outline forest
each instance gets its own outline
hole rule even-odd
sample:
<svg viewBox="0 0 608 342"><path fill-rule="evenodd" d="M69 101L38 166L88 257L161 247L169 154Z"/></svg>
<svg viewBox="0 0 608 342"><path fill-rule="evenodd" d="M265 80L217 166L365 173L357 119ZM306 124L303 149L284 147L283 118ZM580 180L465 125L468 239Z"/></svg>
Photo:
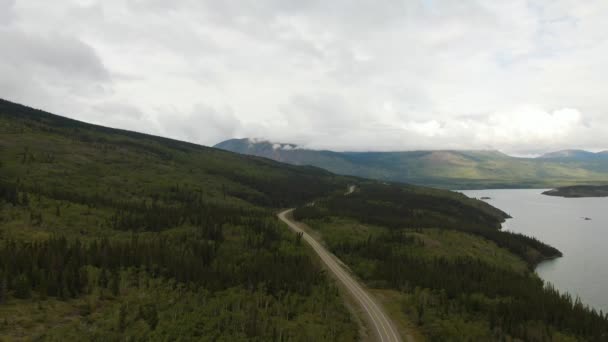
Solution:
<svg viewBox="0 0 608 342"><path fill-rule="evenodd" d="M517 338L526 341L572 340L605 341L608 337L608 316L583 305L579 300L554 289L550 284L546 284L531 271L538 260L562 255L558 250L535 239L523 235L500 231L496 224L504 220L505 213L489 212L482 214L473 210L475 202L433 198L432 194L414 197L398 185L382 184L361 184L356 192L347 196L332 196L295 209L294 217L320 232L328 247L372 287L397 290L405 313L430 340L442 341L454 339L471 340L506 340ZM513 261L499 263L498 253L515 255L525 262L523 269ZM467 242L471 240L484 242L483 248ZM436 249L446 248L446 253L437 256ZM458 248L464 249L464 253L453 252ZM453 236L471 237L457 240ZM458 247L448 247L453 243L459 243ZM351 232L366 229L357 235Z"/></svg>
<svg viewBox="0 0 608 342"><path fill-rule="evenodd" d="M415 192L397 184L368 183L361 185L361 190L348 196L330 196L323 201L321 206L300 207L295 211L294 216L297 220L316 219L321 218L325 215L330 215L352 218L362 222L393 228L442 228L462 231L477 235L494 242L499 246L506 248L529 262L532 267L541 260L562 256L560 251L533 238L520 234L499 230L500 225L509 215L495 208L479 210L480 200L472 199L463 199L464 195L454 193L452 198L434 195L430 190L419 188Z"/></svg>
<svg viewBox="0 0 608 342"><path fill-rule="evenodd" d="M248 158L192 144L135 133L94 126L0 100L0 340L26 339L49 340L202 340L350 341L357 338L358 329L339 292L304 245L275 219L274 212L281 205L294 205L343 189L348 181L317 169L288 166L258 158ZM288 185L292 191L278 191L272 184Z"/></svg>
<svg viewBox="0 0 608 342"><path fill-rule="evenodd" d="M502 232L499 228L507 214L482 202L452 192L400 184L386 184L352 177L338 176L317 168L288 165L262 158L241 155L160 137L92 125L0 100L0 340L88 340L351 341L359 338L359 326L339 290L307 246L274 217L282 208L297 207L294 216L322 230L328 247L374 289L395 291L400 313L430 340L495 340L515 338L532 341L561 340L606 341L606 316L584 307L580 302L547 286L530 271L539 260L561 255L556 249L528 237ZM347 230L336 219L355 222L359 228ZM357 191L345 197L345 189L355 183ZM361 225L370 229L359 233Z"/></svg>

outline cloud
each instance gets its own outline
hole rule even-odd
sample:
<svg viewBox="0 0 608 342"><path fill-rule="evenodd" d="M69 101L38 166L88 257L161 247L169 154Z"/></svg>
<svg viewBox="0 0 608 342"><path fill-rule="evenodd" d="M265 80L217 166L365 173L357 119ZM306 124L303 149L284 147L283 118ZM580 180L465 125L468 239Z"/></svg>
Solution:
<svg viewBox="0 0 608 342"><path fill-rule="evenodd" d="M485 125L487 129L481 129L479 135L481 139L489 142L495 140L502 141L502 143L537 143L565 138L571 131L581 125L582 116L579 110L567 108L556 110L551 112L535 107L528 106L509 111L496 113L491 115Z"/></svg>
<svg viewBox="0 0 608 342"><path fill-rule="evenodd" d="M2 52L2 62L16 68L32 68L27 70L28 74L43 73L52 77L61 78L66 82L73 80L100 81L108 81L110 76L100 59L92 48L76 38L56 34L44 35L34 35L15 30L0 30L0 45L9 47Z"/></svg>
<svg viewBox="0 0 608 342"><path fill-rule="evenodd" d="M230 108L217 109L201 103L197 103L189 113L184 114L174 109L162 109L159 117L159 130L162 134L193 142L209 145L234 137L241 124L240 122L232 112Z"/></svg>
<svg viewBox="0 0 608 342"><path fill-rule="evenodd" d="M14 19L14 14L15 16L14 10L15 0L0 0L0 27L5 26L11 23Z"/></svg>
<svg viewBox="0 0 608 342"><path fill-rule="evenodd" d="M89 104L108 92L107 86L111 83L111 74L105 67L93 48L77 38L53 33L47 34L31 34L15 28L0 28L0 45L5 47L0 55L0 71L2 75L0 82L0 96L27 104L61 112L65 115L71 115L75 112L81 115L87 112Z"/></svg>
<svg viewBox="0 0 608 342"><path fill-rule="evenodd" d="M605 84L608 22L604 19L608 3L559 1L532 5L526 0L495 2L469 0L453 2L423 1L319 1L274 0L266 1L212 1L70 0L59 3L0 0L0 42L5 48L0 56L0 96L82 119L209 144L231 137L261 136L272 141L293 142L303 146L345 150L491 148L520 153L567 148L607 149L603 137L608 134L608 98L604 95Z"/></svg>

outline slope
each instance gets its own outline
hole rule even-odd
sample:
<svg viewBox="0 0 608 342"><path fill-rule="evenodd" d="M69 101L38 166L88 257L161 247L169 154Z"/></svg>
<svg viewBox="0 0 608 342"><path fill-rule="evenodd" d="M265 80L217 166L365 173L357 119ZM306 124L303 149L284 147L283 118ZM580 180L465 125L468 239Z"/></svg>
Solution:
<svg viewBox="0 0 608 342"><path fill-rule="evenodd" d="M294 166L155 136L91 125L0 100L0 339L81 340L188 340L205 338L217 340L280 340L349 341L355 339L357 329L336 287L329 281L305 245L274 218L279 208L348 197L343 215L355 215L358 207L382 210L382 216L360 210L364 220L378 220L383 216L399 225L395 216L406 204L409 215L404 219L436 225L442 222L474 228L473 234L495 234L506 214L482 202L447 191L394 184L388 185L353 177L338 176L317 168ZM348 185L364 190L351 196L342 196ZM538 245L518 242L512 246L537 250ZM382 208L393 200L399 203Z"/></svg>
<svg viewBox="0 0 608 342"><path fill-rule="evenodd" d="M297 167L163 138L87 124L0 100L0 340L188 340L204 338L218 340L290 340L349 341L356 338L357 329L336 288L324 276L307 248L299 243L274 217L274 208L302 203L334 191L343 192L350 180L313 167Z"/></svg>
<svg viewBox="0 0 608 342"><path fill-rule="evenodd" d="M405 331L419 331L431 341L603 341L608 337L608 316L586 307L568 293L561 293L542 281L532 270L539 261L562 255L559 251L532 238L491 227L493 213L483 206L480 211L458 205L460 194L453 194L453 205L446 201L436 201L434 197L443 193L419 188L406 189L394 184L367 183L359 185L354 193L348 196L337 194L315 201L314 205L301 206L292 213L295 220L304 222L310 229L307 233L321 241L358 276L385 306L397 324L410 321Z"/></svg>
<svg viewBox="0 0 608 342"><path fill-rule="evenodd" d="M365 180L335 175L316 167L287 165L263 158L247 156L165 138L89 124L0 100L0 323L0 339L77 339L81 340L152 339L189 339L199 336L229 340L259 339L352 340L357 330L336 289L319 270L318 264L304 245L277 222L274 214L280 208L299 205L335 194L343 194L348 185L369 182ZM457 209L465 206L475 213L489 212L485 217L493 228L504 218L504 214L478 201L463 199L452 201L453 194L445 191L437 192L436 206ZM331 323L323 317L333 317Z"/></svg>

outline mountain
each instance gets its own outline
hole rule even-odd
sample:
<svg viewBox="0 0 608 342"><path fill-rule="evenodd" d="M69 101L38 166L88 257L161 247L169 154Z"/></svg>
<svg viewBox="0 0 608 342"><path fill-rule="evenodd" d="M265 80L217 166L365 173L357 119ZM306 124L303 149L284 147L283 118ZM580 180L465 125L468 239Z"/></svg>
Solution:
<svg viewBox="0 0 608 342"><path fill-rule="evenodd" d="M552 187L567 185L602 183L608 183L608 153L594 153L583 151L563 151L544 155L538 158L521 158L509 156L498 151L473 150L469 151L449 150L391 152L343 152L321 151L301 148L293 144L275 143L257 139L231 139L215 145L215 147L239 153L263 157L296 165L313 165L336 173L389 181L395 181L451 189L484 188L509 188Z"/></svg>
<svg viewBox="0 0 608 342"><path fill-rule="evenodd" d="M560 151L548 153L542 155L537 159L558 159L564 161L575 161L594 160L608 158L608 151L601 152L595 153L587 151L581 150L562 150Z"/></svg>

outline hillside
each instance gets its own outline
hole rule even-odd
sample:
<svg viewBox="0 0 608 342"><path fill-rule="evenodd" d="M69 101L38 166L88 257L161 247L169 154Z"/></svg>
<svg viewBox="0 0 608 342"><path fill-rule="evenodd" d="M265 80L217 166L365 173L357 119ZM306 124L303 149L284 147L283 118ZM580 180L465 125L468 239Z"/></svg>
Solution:
<svg viewBox="0 0 608 342"><path fill-rule="evenodd" d="M494 323L497 336L511 337L541 331L563 336L604 337L605 319L553 292L542 292L540 280L529 271L540 259L560 256L559 251L532 238L500 231L500 224L508 215L482 201L448 191L341 176L311 166L295 166L155 136L92 125L0 100L0 340L225 340L355 341L358 337L357 322L335 283L325 274L311 251L274 216L282 208L296 206L299 219L337 227L341 238L326 241L374 290L403 290L453 282L456 287L444 287L451 308L439 307L440 289L435 287L427 307L436 316L447 310L439 330L420 325L423 334L432 339L449 340L464 321L487 326ZM404 252L413 258L423 252L406 234L442 242L444 248L427 250L437 256L451 259L416 259L410 272L397 266ZM405 300L409 292L401 292L395 302L403 307L394 313L404 325L420 319L409 314L422 304ZM538 313L529 308L531 304L560 309L550 325L537 327ZM534 312L535 316L520 315L512 322L495 322L486 308L513 313ZM504 280L499 292L483 292L484 298L468 291L464 298L457 295L457 287L485 290ZM369 226L370 234L349 229L352 222ZM343 195L351 184L357 189L352 195ZM525 305L527 299L541 294L535 301ZM462 270L466 276L454 283ZM419 282L410 282L414 271Z"/></svg>
<svg viewBox="0 0 608 342"><path fill-rule="evenodd" d="M296 219L305 222L312 234L316 235L360 278L380 297L393 316L410 324L403 327L407 331L415 331L432 341L605 341L608 337L608 318L603 314L587 308L569 294L560 293L530 270L540 261L562 255L559 251L537 240L518 234L490 228L491 217L495 214L484 209L476 214L463 207L454 212L455 206L437 208L435 197L439 193L404 188L395 184L361 184L355 192L347 196L331 195L310 205L297 208L293 214ZM455 193L452 200L459 201L459 196Z"/></svg>
<svg viewBox="0 0 608 342"><path fill-rule="evenodd" d="M217 144L215 147L239 153L264 157L296 165L313 165L340 174L452 189L489 188L531 188L554 187L566 185L608 183L608 154L579 151L563 151L544 155L538 158L520 158L512 157L497 151L457 151L453 150L439 151L377 152L337 152L302 149L293 144L277 144L266 141L246 139L232 139Z"/></svg>
<svg viewBox="0 0 608 342"><path fill-rule="evenodd" d="M540 156L539 159L554 160L568 161L579 160L584 160L588 161L595 160L601 160L608 159L608 151L604 151L596 153L591 152L583 150L562 150L555 152L547 153Z"/></svg>
<svg viewBox="0 0 608 342"><path fill-rule="evenodd" d="M338 291L320 270L315 258L274 216L277 209L307 203L315 199L343 193L349 184L366 184L366 180L334 175L318 168L287 165L263 158L247 156L165 138L93 125L0 100L0 339L101 340L132 339L190 339L198 335L227 340L269 339L336 340L352 341L357 329ZM408 193L433 191L435 206L456 212L467 207L472 222L497 227L505 214L482 202L448 192L409 187ZM322 317L333 317L330 323Z"/></svg>
<svg viewBox="0 0 608 342"><path fill-rule="evenodd" d="M357 328L336 289L321 272L315 258L274 219L274 208L298 204L335 191L343 192L350 180L313 167L297 167L163 138L87 124L0 100L0 340L169 340L206 338L223 340L272 339L280 335L285 339L332 340L352 340L356 335ZM323 317L327 315L336 318L330 325ZM323 302L322 306L311 306L312 302Z"/></svg>

